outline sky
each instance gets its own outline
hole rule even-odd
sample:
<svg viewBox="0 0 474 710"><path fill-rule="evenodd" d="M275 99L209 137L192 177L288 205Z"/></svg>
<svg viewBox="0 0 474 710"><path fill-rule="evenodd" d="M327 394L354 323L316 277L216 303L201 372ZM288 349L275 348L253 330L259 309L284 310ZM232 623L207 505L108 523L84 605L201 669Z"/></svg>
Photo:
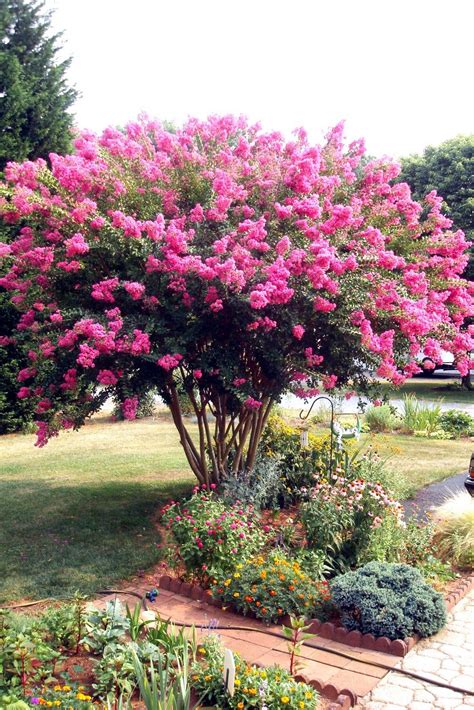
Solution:
<svg viewBox="0 0 474 710"><path fill-rule="evenodd" d="M78 127L98 131L109 125L122 125L144 112L155 118L182 123L189 115L204 118L211 114L244 114L267 130L278 130L289 136L292 130L303 125L315 142L319 142L330 127L345 119L348 139L364 137L370 154L400 156L422 151L460 133L474 133L474 111L472 31L474 24L474 0L259 0L46 0L46 6L55 10L53 28L63 31L64 54L74 58L68 76L82 94L74 108Z"/></svg>

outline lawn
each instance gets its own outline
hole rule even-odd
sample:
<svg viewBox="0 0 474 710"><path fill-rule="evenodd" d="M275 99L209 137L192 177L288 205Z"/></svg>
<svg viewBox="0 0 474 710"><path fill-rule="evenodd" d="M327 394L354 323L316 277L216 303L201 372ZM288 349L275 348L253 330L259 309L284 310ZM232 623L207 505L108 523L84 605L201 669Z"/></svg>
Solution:
<svg viewBox="0 0 474 710"><path fill-rule="evenodd" d="M411 436L391 434L366 434L361 437L361 443L365 445L371 445L383 459L387 459L387 466L400 477L400 489L402 497L407 498L412 497L415 492L430 483L442 480L452 475L467 471L470 456L474 446L473 442L465 439L455 440L436 440Z"/></svg>
<svg viewBox="0 0 474 710"><path fill-rule="evenodd" d="M130 422L111 423L107 417L101 415L77 432L65 432L42 449L33 447L34 436L28 435L0 436L0 601L23 598L62 597L71 595L76 589L89 594L127 578L159 561L163 554L158 533L153 524L154 512L169 498L185 495L194 480L188 469L173 425L167 417ZM396 435L364 435L362 443L371 445L384 457L389 456L389 466L400 476L401 486L407 496L426 484L466 469L473 442L457 441L436 441Z"/></svg>
<svg viewBox="0 0 474 710"><path fill-rule="evenodd" d="M382 384L382 389L388 394L391 399L400 399L406 394L415 394L419 399L426 400L432 400L443 399L447 405L452 402L453 406L461 404L468 404L472 405L474 402L474 392L465 389L461 389L459 378L454 378L445 373L437 373L431 378L413 378L404 383L399 389L395 389L387 383Z"/></svg>
<svg viewBox="0 0 474 710"><path fill-rule="evenodd" d="M78 432L63 433L42 449L33 447L34 437L30 435L10 435L0 437L0 601L23 597L68 596L78 589L86 594L126 578L158 561L162 555L159 536L153 525L153 513L170 497L182 495L190 488L192 480L173 425L167 420L111 423L99 417Z"/></svg>

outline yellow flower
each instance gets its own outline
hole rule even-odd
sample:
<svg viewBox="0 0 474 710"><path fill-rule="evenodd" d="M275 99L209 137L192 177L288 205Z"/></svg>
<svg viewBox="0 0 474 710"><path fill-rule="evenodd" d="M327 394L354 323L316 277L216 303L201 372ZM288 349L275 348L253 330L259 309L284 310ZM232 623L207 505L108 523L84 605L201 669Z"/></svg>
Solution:
<svg viewBox="0 0 474 710"><path fill-rule="evenodd" d="M224 586L229 586L231 582L231 579L226 579L224 582Z"/></svg>
<svg viewBox="0 0 474 710"><path fill-rule="evenodd" d="M235 579L237 579L241 577L240 573L239 572L235 572L234 575L233 575Z"/></svg>
<svg viewBox="0 0 474 710"><path fill-rule="evenodd" d="M61 701L59 700L55 700L53 704L58 707L59 706L61 705Z"/></svg>
<svg viewBox="0 0 474 710"><path fill-rule="evenodd" d="M265 671L263 671L260 673L260 677L263 679L266 679L267 677L267 675Z"/></svg>
<svg viewBox="0 0 474 710"><path fill-rule="evenodd" d="M198 649L198 653L202 655L205 655L206 653L206 649L202 647L199 647Z"/></svg>
<svg viewBox="0 0 474 710"><path fill-rule="evenodd" d="M71 686L67 685L64 685L63 687L63 691L66 692L70 692L71 690Z"/></svg>
<svg viewBox="0 0 474 710"><path fill-rule="evenodd" d="M306 691L305 696L305 698L309 700L312 699L313 695L314 694L310 691Z"/></svg>
<svg viewBox="0 0 474 710"><path fill-rule="evenodd" d="M243 710L244 708L244 704L243 702L239 702L237 705L238 710Z"/></svg>
<svg viewBox="0 0 474 710"><path fill-rule="evenodd" d="M249 694L252 695L256 695L257 693L257 689L253 688L250 688L248 691Z"/></svg>
<svg viewBox="0 0 474 710"><path fill-rule="evenodd" d="M287 696L282 696L281 698L281 702L284 704L288 704L290 702L290 698Z"/></svg>
<svg viewBox="0 0 474 710"><path fill-rule="evenodd" d="M302 710L303 710L304 706L305 708L305 703L302 701L300 701L299 704L299 708Z"/></svg>
<svg viewBox="0 0 474 710"><path fill-rule="evenodd" d="M236 678L238 679L235 679L234 684L236 686L240 686L241 682L240 679Z"/></svg>
<svg viewBox="0 0 474 710"><path fill-rule="evenodd" d="M212 677L211 675L208 675L204 676L204 681L208 682L209 681L210 681Z"/></svg>
<svg viewBox="0 0 474 710"><path fill-rule="evenodd" d="M53 689L56 692L61 691L61 686L59 685L55 685Z"/></svg>
<svg viewBox="0 0 474 710"><path fill-rule="evenodd" d="M237 592L234 592L233 595L234 598L237 598L241 595Z"/></svg>

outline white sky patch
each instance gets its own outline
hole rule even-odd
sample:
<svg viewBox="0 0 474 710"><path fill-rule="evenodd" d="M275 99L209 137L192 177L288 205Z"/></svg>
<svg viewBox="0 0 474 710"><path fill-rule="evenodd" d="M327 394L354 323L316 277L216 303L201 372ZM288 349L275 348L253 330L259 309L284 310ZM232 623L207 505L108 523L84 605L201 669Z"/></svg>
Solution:
<svg viewBox="0 0 474 710"><path fill-rule="evenodd" d="M260 121L265 129L290 133L295 127L304 126L313 140L320 141L328 128L345 118L348 138L365 137L370 154L406 155L462 133L474 133L473 50L474 4L473 0L201 0L48 0L47 6L55 10L54 27L63 31L65 54L74 56L69 78L83 94L75 106L76 125L98 131L108 125L122 125L144 111L151 116L181 123L188 116L234 113L247 115L252 121Z"/></svg>

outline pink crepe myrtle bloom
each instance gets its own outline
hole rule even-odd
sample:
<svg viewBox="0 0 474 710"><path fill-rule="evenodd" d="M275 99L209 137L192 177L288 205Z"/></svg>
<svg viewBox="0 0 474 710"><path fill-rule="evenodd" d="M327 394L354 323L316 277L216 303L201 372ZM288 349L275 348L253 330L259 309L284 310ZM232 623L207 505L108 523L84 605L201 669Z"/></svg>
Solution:
<svg viewBox="0 0 474 710"><path fill-rule="evenodd" d="M262 402L251 397L249 397L245 400L244 405L247 409L256 410L260 409L261 408L263 403Z"/></svg>
<svg viewBox="0 0 474 710"><path fill-rule="evenodd" d="M122 404L122 412L125 419L130 420L134 420L136 417L139 401L137 395L132 397L125 398Z"/></svg>
<svg viewBox="0 0 474 710"><path fill-rule="evenodd" d="M305 329L302 325L298 324L292 328L292 333L294 337L298 340L300 340L304 337Z"/></svg>
<svg viewBox="0 0 474 710"><path fill-rule="evenodd" d="M171 354L167 354L158 359L157 364L161 367L167 371L170 371L176 368L184 357L180 354L176 354L172 355Z"/></svg>
<svg viewBox="0 0 474 710"><path fill-rule="evenodd" d="M117 384L118 380L117 376L110 370L104 369L99 371L97 378L97 380L100 384L107 385L113 385Z"/></svg>

